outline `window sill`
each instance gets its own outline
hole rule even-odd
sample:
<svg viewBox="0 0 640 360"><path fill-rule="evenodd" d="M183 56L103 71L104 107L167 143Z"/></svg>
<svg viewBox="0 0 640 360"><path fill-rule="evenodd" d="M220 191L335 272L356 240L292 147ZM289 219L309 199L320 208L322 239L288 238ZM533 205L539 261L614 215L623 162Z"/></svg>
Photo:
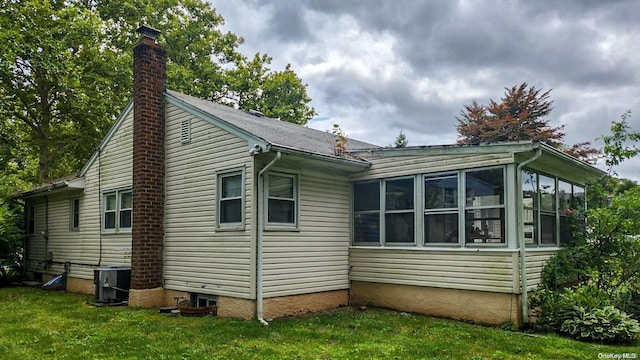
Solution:
<svg viewBox="0 0 640 360"><path fill-rule="evenodd" d="M245 231L246 229L244 225L240 225L236 226L229 226L217 227L215 228L215 232L228 232L241 231Z"/></svg>
<svg viewBox="0 0 640 360"><path fill-rule="evenodd" d="M299 232L300 230L297 226L277 225L266 225L264 229L265 232Z"/></svg>

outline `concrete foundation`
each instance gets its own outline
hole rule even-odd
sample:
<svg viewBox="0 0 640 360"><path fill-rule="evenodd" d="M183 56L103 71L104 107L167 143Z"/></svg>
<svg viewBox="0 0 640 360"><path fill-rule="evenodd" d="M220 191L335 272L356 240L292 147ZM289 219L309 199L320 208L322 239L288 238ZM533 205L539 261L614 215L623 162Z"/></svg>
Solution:
<svg viewBox="0 0 640 360"><path fill-rule="evenodd" d="M218 307L217 314L219 317L234 318L244 319L246 320L250 319L255 318L256 308L255 300L242 299L238 298L219 296L218 299Z"/></svg>
<svg viewBox="0 0 640 360"><path fill-rule="evenodd" d="M520 295L477 291L413 286L362 282L354 281L351 288L351 301L353 305L369 305L393 309L401 311L413 312L436 316L487 324L498 325L511 322L518 327L522 326L520 304Z"/></svg>
<svg viewBox="0 0 640 360"><path fill-rule="evenodd" d="M130 289L129 294L129 306L140 307L158 307L166 305L165 289L161 287L150 289Z"/></svg>
<svg viewBox="0 0 640 360"><path fill-rule="evenodd" d="M66 290L69 292L95 295L95 285L92 280L81 279L77 278L67 277L67 283Z"/></svg>
<svg viewBox="0 0 640 360"><path fill-rule="evenodd" d="M294 316L308 313L328 310L337 308L348 304L349 296L348 290L340 290L324 292L264 299L263 306L263 318L275 318L287 316Z"/></svg>

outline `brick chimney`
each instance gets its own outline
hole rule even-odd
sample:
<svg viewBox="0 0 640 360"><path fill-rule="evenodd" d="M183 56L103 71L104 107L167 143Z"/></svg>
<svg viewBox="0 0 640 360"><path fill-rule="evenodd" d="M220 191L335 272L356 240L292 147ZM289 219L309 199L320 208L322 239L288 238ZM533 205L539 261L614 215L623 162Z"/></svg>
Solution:
<svg viewBox="0 0 640 360"><path fill-rule="evenodd" d="M165 134L164 101L166 70L166 50L155 41L159 31L149 27L142 26L136 30L143 36L134 47L134 75L133 100L134 104L133 147L133 222L132 226L131 283L130 304L138 306L151 306L160 305L162 301L151 299L155 297L162 297L163 275L164 212ZM153 289L157 290L149 293Z"/></svg>

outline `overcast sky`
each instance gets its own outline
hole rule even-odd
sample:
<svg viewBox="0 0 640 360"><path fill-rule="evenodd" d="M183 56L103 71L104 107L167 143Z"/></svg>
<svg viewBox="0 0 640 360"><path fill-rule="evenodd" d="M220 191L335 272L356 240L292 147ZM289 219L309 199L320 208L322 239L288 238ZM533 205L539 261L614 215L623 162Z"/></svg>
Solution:
<svg viewBox="0 0 640 360"><path fill-rule="evenodd" d="M551 89L554 108L549 119L552 126L564 125L567 144L593 140L609 132L610 122L618 119L628 108L635 112L630 121L633 131L640 131L640 23L637 18L640 13L640 1L563 0L505 1L333 0L245 0L223 1L212 0L213 5L226 21L225 29L245 38L240 51L249 57L258 52L273 56L272 70L282 70L288 62L307 85L312 104L319 115L307 126L326 131L336 122L350 137L380 145L391 145L401 130L405 133L410 145L431 145L456 143L456 119L464 105L474 100L484 104L502 97L505 88L526 82L545 91ZM617 172L621 176L640 180L640 160L626 162Z"/></svg>

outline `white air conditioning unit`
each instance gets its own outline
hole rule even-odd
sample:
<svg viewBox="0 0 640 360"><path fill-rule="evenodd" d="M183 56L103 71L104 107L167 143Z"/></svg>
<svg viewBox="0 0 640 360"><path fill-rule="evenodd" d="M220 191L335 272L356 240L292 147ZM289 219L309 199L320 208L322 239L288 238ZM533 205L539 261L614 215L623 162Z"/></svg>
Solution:
<svg viewBox="0 0 640 360"><path fill-rule="evenodd" d="M128 295L130 287L131 277L131 271L130 267L122 266L106 266L94 270L94 280L96 301L102 303L112 303L128 301Z"/></svg>

